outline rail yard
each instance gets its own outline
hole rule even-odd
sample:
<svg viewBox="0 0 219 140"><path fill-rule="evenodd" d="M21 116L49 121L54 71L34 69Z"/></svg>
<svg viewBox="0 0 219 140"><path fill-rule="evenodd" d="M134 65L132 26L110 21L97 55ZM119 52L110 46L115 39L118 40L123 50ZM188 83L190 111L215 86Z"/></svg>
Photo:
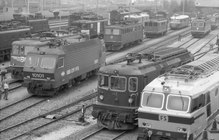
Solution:
<svg viewBox="0 0 219 140"><path fill-rule="evenodd" d="M0 86L1 90L0 111L0 139L5 140L219 140L219 131L218 84L217 80L219 61L219 10L209 12L205 6L198 6L203 4L202 0L198 4L191 0L198 12L189 11L188 3L186 9L190 12L184 13L169 11L161 3L156 3L159 10L153 9L153 1L147 3L152 5L148 7L144 7L140 0L135 0L128 3L121 0L122 5L112 0L110 5L107 0L96 2L89 0L87 5L96 7L85 12L86 6L76 12L60 1L60 5L55 2L61 10L49 10L51 17L37 13L32 14L24 18L22 14L11 14L9 18L0 21L0 37L3 42L0 46L1 72L1 85L9 83L8 101L3 99L5 90L4 86ZM3 0L3 8L4 16L7 15L6 8L10 8L11 1ZM28 1L29 5L45 4L46 0L42 3L38 2L32 3ZM67 12L63 15L59 15L62 10ZM14 2L15 10L19 3ZM3 69L7 70L6 75L2 73ZM69 5L73 3L66 1Z"/></svg>

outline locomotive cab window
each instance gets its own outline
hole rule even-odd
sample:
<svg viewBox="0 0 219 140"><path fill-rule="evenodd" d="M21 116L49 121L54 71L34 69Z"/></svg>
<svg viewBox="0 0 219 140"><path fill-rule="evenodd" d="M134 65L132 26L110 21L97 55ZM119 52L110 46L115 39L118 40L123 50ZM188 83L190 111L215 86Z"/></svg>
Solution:
<svg viewBox="0 0 219 140"><path fill-rule="evenodd" d="M17 45L13 45L12 50L12 54L16 55L19 54L19 46Z"/></svg>
<svg viewBox="0 0 219 140"><path fill-rule="evenodd" d="M25 66L28 67L37 67L39 62L39 57L34 55L29 55L31 56L27 56L27 58L25 62Z"/></svg>
<svg viewBox="0 0 219 140"><path fill-rule="evenodd" d="M188 112L189 110L191 98L189 96L177 95L173 95L169 94L167 97L167 103L166 108L167 110L178 111Z"/></svg>
<svg viewBox="0 0 219 140"><path fill-rule="evenodd" d="M120 34L120 30L118 29L113 29L113 35L119 35Z"/></svg>
<svg viewBox="0 0 219 140"><path fill-rule="evenodd" d="M101 74L98 76L98 84L100 88L108 88L109 86L109 76Z"/></svg>
<svg viewBox="0 0 219 140"><path fill-rule="evenodd" d="M132 77L130 78L129 79L129 86L128 87L130 92L136 92L138 87L138 79L136 77Z"/></svg>
<svg viewBox="0 0 219 140"><path fill-rule="evenodd" d="M64 67L64 58L62 57L60 58L59 58L57 63L57 67L60 68Z"/></svg>
<svg viewBox="0 0 219 140"><path fill-rule="evenodd" d="M106 35L110 35L111 33L111 29L105 29L105 33Z"/></svg>
<svg viewBox="0 0 219 140"><path fill-rule="evenodd" d="M55 66L56 59L53 57L43 57L41 61L41 63L40 67L46 69L53 69Z"/></svg>
<svg viewBox="0 0 219 140"><path fill-rule="evenodd" d="M125 91L126 89L126 78L125 77L115 76L111 76L110 79L110 86L111 90L116 91Z"/></svg>
<svg viewBox="0 0 219 140"><path fill-rule="evenodd" d="M152 93L144 92L142 98L143 96L142 102L142 106L147 107L160 109L163 108L164 96L164 94L160 93Z"/></svg>

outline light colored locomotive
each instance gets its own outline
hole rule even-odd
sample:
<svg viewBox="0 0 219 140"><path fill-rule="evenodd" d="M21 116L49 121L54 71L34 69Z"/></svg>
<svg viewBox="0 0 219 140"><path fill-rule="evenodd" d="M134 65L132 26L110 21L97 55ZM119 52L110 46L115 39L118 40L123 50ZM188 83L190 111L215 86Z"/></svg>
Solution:
<svg viewBox="0 0 219 140"><path fill-rule="evenodd" d="M142 95L140 106L138 110L138 123L139 129L138 140L158 140L162 139L181 140L196 140L201 134L204 129L209 125L210 125L215 117L219 112L219 90L218 92L219 86L219 58L218 54L209 54L198 60L189 63L180 67L172 69L172 71L166 73L159 77L155 79L144 88Z"/></svg>

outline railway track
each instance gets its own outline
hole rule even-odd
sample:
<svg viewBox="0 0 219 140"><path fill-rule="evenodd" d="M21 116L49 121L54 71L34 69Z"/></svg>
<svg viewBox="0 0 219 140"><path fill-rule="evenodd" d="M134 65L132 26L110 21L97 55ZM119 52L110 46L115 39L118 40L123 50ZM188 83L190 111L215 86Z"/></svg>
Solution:
<svg viewBox="0 0 219 140"><path fill-rule="evenodd" d="M48 112L35 117L22 122L2 130L0 130L1 135L4 135L4 133L8 134L10 130L16 130L14 129L19 130L15 128L17 128L24 127L30 125L32 121L33 122L34 122L36 121L34 120L39 120L37 121L36 122L41 121L44 123L42 125L40 122L39 126L34 127L27 131L25 131L22 133L20 133L14 136L12 135L15 133L8 135L13 137L9 138L12 139L17 139L24 136L29 134L36 130L37 130L50 124L56 122L54 121L53 120L60 120L65 118L73 114L68 113L70 114L58 115L53 115L56 114L61 114L56 112L58 112L57 110L53 110L53 111ZM52 119L52 121L50 120L45 120L46 116L47 117L49 116L53 116ZM79 112L81 110L79 109L78 109L74 111L70 111L74 114L75 112ZM77 102L79 101L75 101L75 103L69 104L70 106L74 106L76 102ZM62 107L58 109L61 110L65 110L63 109L67 106L63 107L65 106ZM82 98L81 100L84 101L86 100ZM97 95L93 95L94 97ZM27 124L28 124L28 125L24 125Z"/></svg>

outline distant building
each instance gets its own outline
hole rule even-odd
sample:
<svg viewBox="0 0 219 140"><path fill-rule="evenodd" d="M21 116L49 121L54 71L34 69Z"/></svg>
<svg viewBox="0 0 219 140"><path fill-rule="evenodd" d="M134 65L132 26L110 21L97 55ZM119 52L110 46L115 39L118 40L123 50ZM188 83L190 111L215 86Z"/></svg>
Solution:
<svg viewBox="0 0 219 140"><path fill-rule="evenodd" d="M195 0L195 6L198 7L204 7L217 8L219 9L219 0Z"/></svg>

